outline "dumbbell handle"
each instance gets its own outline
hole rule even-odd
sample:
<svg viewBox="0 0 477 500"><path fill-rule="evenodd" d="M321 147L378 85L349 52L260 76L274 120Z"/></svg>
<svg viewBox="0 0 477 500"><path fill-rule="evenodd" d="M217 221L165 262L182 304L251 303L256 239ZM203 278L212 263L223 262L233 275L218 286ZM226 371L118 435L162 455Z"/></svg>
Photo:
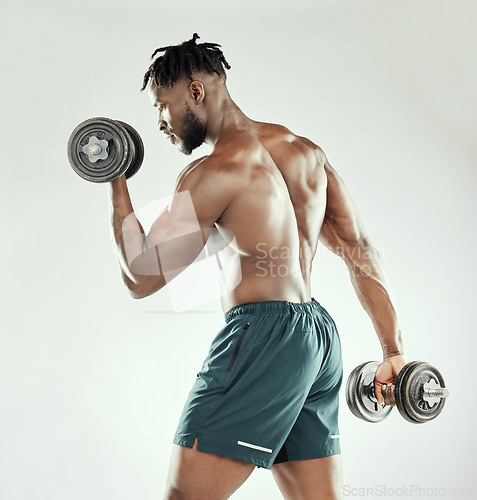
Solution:
<svg viewBox="0 0 477 500"><path fill-rule="evenodd" d="M387 406L395 406L396 404L394 394L395 386L390 384L382 387L382 394L384 398L384 404Z"/></svg>
<svg viewBox="0 0 477 500"><path fill-rule="evenodd" d="M446 388L423 388L423 396L431 398L445 398L449 396L449 390ZM386 406L395 406L396 404L394 394L395 386L390 384L386 385L382 388L382 393L384 398L384 402Z"/></svg>

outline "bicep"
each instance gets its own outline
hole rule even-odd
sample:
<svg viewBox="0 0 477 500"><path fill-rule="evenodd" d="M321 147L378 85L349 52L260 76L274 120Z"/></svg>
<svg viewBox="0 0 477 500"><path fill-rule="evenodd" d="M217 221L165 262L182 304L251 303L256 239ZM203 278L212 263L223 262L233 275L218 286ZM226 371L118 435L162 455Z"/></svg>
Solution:
<svg viewBox="0 0 477 500"><path fill-rule="evenodd" d="M211 229L229 203L229 193L226 185L221 185L220 179L212 172L202 168L198 169L188 168L178 179L174 193L170 202L153 224L145 239L144 255L147 253L158 260L158 265L162 273L169 271L176 274L192 263L204 248Z"/></svg>
<svg viewBox="0 0 477 500"><path fill-rule="evenodd" d="M164 240L168 240L208 228L212 228L225 207L226 201L215 193L217 182L204 168L199 168L201 163L206 162L205 157L195 161L185 168L177 178L171 201L152 225L146 239L147 245L153 245Z"/></svg>

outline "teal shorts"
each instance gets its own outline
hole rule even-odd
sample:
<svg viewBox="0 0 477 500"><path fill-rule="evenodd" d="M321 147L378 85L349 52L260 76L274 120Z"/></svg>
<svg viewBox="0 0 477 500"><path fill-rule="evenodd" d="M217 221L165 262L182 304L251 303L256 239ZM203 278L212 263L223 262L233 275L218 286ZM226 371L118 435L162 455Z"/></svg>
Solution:
<svg viewBox="0 0 477 500"><path fill-rule="evenodd" d="M340 339L334 322L326 310L316 300L304 303L294 303L283 301L270 301L240 305L229 310L225 316L226 324L213 340L208 354L190 392L181 415L173 443L191 448L197 436L197 450L239 459L270 470L274 463L331 456L340 453L338 421L339 392L343 375Z"/></svg>

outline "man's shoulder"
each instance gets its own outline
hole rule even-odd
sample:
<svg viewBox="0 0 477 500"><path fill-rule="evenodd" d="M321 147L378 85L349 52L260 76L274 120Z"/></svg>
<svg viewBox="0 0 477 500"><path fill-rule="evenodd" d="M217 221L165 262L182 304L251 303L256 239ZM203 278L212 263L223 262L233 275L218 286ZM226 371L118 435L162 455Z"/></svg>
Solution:
<svg viewBox="0 0 477 500"><path fill-rule="evenodd" d="M298 135L285 126L281 124L261 122L255 122L256 127L259 132L264 138L277 140L295 144L296 145L302 145L314 149L319 148L316 144L306 137Z"/></svg>
<svg viewBox="0 0 477 500"><path fill-rule="evenodd" d="M222 155L212 152L210 155L204 156L195 160L182 170L176 181L175 192L190 189L199 184L201 185L212 184L216 185L220 183L222 189L227 184L232 184L234 181L231 174L236 174L238 169L234 168L236 162L234 158L227 155Z"/></svg>
<svg viewBox="0 0 477 500"><path fill-rule="evenodd" d="M298 136L285 126L281 124L264 122L254 122L254 124L261 137L270 140L272 139L290 142L297 140Z"/></svg>
<svg viewBox="0 0 477 500"><path fill-rule="evenodd" d="M265 141L270 145L286 151L287 150L299 155L304 155L311 158L316 158L317 162L323 165L326 165L326 155L321 147L307 137L296 134L285 126L279 124L263 123L258 123L257 127L260 131Z"/></svg>
<svg viewBox="0 0 477 500"><path fill-rule="evenodd" d="M180 191L183 187L185 183L190 182L192 178L196 176L195 172L198 167L208 158L208 156L204 156L193 161L184 168L179 174L177 178L174 191L176 192Z"/></svg>

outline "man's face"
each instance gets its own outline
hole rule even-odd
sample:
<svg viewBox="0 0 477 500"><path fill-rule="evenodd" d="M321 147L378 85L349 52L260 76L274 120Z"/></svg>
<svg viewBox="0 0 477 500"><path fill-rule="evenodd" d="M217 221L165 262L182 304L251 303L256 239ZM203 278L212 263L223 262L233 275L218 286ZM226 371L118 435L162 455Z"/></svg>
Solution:
<svg viewBox="0 0 477 500"><path fill-rule="evenodd" d="M157 86L153 81L148 88L149 95L152 105L159 111L158 124L159 130L165 133L170 140L172 144L176 145L182 153L189 155L204 142L206 134L206 127L190 107L188 101L193 102L190 96L189 87L185 82L178 82L172 87L163 88Z"/></svg>

